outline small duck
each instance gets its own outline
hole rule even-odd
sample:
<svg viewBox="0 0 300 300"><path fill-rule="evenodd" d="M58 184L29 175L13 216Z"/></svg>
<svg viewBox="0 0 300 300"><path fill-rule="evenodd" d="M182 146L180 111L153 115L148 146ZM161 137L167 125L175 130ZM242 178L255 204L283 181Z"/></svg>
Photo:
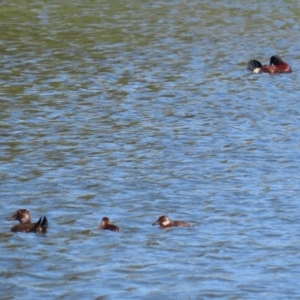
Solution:
<svg viewBox="0 0 300 300"><path fill-rule="evenodd" d="M270 59L270 65L262 65L260 61L254 60L250 60L247 65L247 69L251 71L253 72L251 73L268 73L272 75L274 74L283 73L291 73L292 71L291 67L285 62L277 55L273 55Z"/></svg>
<svg viewBox="0 0 300 300"><path fill-rule="evenodd" d="M99 226L98 229L114 231L114 232L118 232L120 231L118 227L110 222L110 219L107 217L103 217Z"/></svg>
<svg viewBox="0 0 300 300"><path fill-rule="evenodd" d="M26 209L20 209L10 217L6 219L11 220L17 220L21 223L14 225L11 229L11 231L16 232L29 232L44 233L47 231L48 225L48 221L46 217L45 216L40 218L37 223L32 223L31 221L31 217L30 212Z"/></svg>
<svg viewBox="0 0 300 300"><path fill-rule="evenodd" d="M170 221L169 217L166 215L162 215L164 216L160 216L152 225L160 224L159 225L161 226L158 228L163 229L171 227L190 227L190 223L189 225L187 222L181 221Z"/></svg>

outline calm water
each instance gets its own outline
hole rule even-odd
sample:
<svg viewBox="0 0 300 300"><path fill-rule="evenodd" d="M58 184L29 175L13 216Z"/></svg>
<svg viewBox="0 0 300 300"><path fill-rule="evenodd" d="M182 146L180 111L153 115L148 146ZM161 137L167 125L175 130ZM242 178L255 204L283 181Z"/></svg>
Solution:
<svg viewBox="0 0 300 300"><path fill-rule="evenodd" d="M300 64L299 29L300 8L297 1L277 1L262 3L256 0L245 3L238 1L113 1L19 1L1 2L0 75L0 159L1 224L0 235L0 299L180 299L299 299L300 261L300 216L299 203L300 181L300 106L299 72ZM49 220L49 231L45 236L9 232L16 222L4 220L19 208L29 208L35 221L45 214ZM279 54L290 63L294 71L291 75L250 74L246 69L247 60L255 58L267 63L272 54ZM151 225L161 214L168 214L171 218L190 222L192 228L177 228L165 231ZM109 216L121 229L120 234L96 230L102 216Z"/></svg>

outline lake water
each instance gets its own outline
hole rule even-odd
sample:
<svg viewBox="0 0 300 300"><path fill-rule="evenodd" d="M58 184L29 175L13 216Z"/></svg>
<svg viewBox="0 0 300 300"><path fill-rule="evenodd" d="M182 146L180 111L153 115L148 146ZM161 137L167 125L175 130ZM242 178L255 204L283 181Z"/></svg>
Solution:
<svg viewBox="0 0 300 300"><path fill-rule="evenodd" d="M1 223L0 236L0 299L299 299L300 261L300 214L299 203L300 181L300 108L299 70L300 66L299 29L300 8L297 1L203 1L117 1L113 0L75 1L3 1L0 7L1 23L0 54L0 160ZM4 220L19 208L29 208L35 221L45 214L50 222L47 235L13 233L9 230L17 222ZM248 60L257 59L268 64L270 55L278 54L292 66L294 73L284 75L250 74L246 67ZM162 214L167 214L173 220L187 220L193 227L161 230L151 224ZM96 229L103 216L108 216L121 230L120 234Z"/></svg>

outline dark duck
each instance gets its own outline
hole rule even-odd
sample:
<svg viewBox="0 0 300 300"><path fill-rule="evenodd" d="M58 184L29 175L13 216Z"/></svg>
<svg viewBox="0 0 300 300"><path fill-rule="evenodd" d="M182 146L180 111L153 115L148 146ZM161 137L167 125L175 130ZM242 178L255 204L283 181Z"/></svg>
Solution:
<svg viewBox="0 0 300 300"><path fill-rule="evenodd" d="M116 225L112 224L109 218L107 217L103 217L98 228L98 229L114 231L114 232L118 232L120 231L118 227Z"/></svg>
<svg viewBox="0 0 300 300"><path fill-rule="evenodd" d="M190 227L190 224L186 223L188 222L180 221L171 221L167 215L162 215L164 216L160 216L152 225L160 225L159 228L162 229L173 227Z"/></svg>
<svg viewBox="0 0 300 300"><path fill-rule="evenodd" d="M290 65L285 62L277 55L273 55L270 59L270 64L268 65L262 65L260 61L256 60L250 60L247 65L247 69L251 71L253 73L268 73L272 75L274 74L285 73L291 73L292 71Z"/></svg>
<svg viewBox="0 0 300 300"><path fill-rule="evenodd" d="M11 229L11 231L16 232L26 232L44 233L47 231L48 225L48 221L46 217L45 216L40 218L36 223L32 223L31 221L31 217L30 212L26 209L20 209L14 213L11 217L7 218L9 220L17 220L21 223L14 225Z"/></svg>

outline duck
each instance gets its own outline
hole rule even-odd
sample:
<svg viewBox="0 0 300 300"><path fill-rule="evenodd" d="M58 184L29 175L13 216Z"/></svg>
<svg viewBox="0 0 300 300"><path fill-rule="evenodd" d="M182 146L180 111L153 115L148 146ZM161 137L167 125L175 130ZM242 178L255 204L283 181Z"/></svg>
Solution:
<svg viewBox="0 0 300 300"><path fill-rule="evenodd" d="M115 226L117 225L112 224L109 218L107 217L103 217L99 225L98 229L114 231L115 232L120 232L119 227Z"/></svg>
<svg viewBox="0 0 300 300"><path fill-rule="evenodd" d="M169 217L167 215L163 215L159 217L152 225L156 225L158 224L160 225L159 228L162 229L173 227L190 227L190 224L186 223L188 222L180 221L171 221Z"/></svg>
<svg viewBox="0 0 300 300"><path fill-rule="evenodd" d="M291 73L292 71L290 65L283 61L280 56L276 55L272 55L270 59L270 64L268 65L262 65L260 61L256 60L250 60L247 65L247 69L251 71L253 72L251 73L268 73L272 75L274 74L283 73Z"/></svg>
<svg viewBox="0 0 300 300"><path fill-rule="evenodd" d="M12 232L26 232L44 233L47 231L48 225L48 221L46 217L45 216L40 218L36 223L32 223L31 220L31 216L30 212L26 209L20 209L14 213L11 217L7 218L9 220L17 220L21 223L14 225L11 229Z"/></svg>

